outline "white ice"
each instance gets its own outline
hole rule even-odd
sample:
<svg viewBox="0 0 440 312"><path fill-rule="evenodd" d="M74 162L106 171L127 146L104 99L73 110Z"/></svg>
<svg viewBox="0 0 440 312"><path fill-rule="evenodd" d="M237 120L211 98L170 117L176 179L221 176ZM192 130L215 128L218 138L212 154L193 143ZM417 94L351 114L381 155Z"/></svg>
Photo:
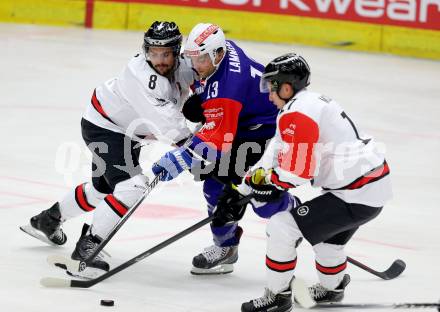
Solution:
<svg viewBox="0 0 440 312"><path fill-rule="evenodd" d="M89 172L89 159L80 132L80 118L95 86L118 73L126 63L141 48L142 32L110 31L0 24L0 234L0 306L2 311L167 311L178 312L239 311L241 303L262 295L265 282L265 222L249 210L242 223L245 232L240 247L240 259L231 275L205 277L193 276L189 273L192 258L211 242L209 228L205 227L90 289L46 289L39 285L39 279L46 276L65 277L64 273L46 264L47 255L57 253L69 256L80 233L81 224L89 217L68 221L64 226L69 239L65 247L59 249L47 246L19 231L18 227L62 197L69 188L87 179ZM362 129L386 144L394 188L394 198L379 217L359 230L347 248L348 254L378 270L385 270L397 257L406 261L408 267L401 277L390 281L383 281L353 266L348 267L353 280L346 291L346 302L433 302L439 300L440 256L440 164L440 63L435 61L301 46L239 42L241 46L254 58L264 63L286 51L295 51L305 56L312 68L312 89L337 99ZM111 263L116 266L206 217L205 206L200 183L194 183L189 175L184 175L153 192L133 218L128 221L106 249L113 255ZM310 282L316 282L313 257L310 245L304 243L299 249L299 263L296 273ZM167 147L156 144L145 148L143 156L145 170ZM295 192L303 199L311 198L318 192L305 185ZM112 299L116 302L113 308L99 306L100 299Z"/></svg>

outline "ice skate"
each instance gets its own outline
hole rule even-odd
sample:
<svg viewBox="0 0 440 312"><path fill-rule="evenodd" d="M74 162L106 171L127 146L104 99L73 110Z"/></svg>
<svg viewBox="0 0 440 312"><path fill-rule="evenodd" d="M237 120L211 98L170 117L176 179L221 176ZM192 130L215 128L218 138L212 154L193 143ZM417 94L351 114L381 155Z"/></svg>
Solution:
<svg viewBox="0 0 440 312"><path fill-rule="evenodd" d="M308 289L311 297L317 304L326 303L334 303L341 302L344 297L344 290L346 286L350 283L350 276L347 274L345 274L340 284L334 290L330 290L324 287L319 283L312 286Z"/></svg>
<svg viewBox="0 0 440 312"><path fill-rule="evenodd" d="M287 312L292 310L292 293L290 289L277 294L272 293L267 287L263 296L261 297L242 304L241 309L242 312Z"/></svg>
<svg viewBox="0 0 440 312"><path fill-rule="evenodd" d="M20 229L24 232L48 244L53 246L57 246L65 244L67 240L67 238L62 229L61 226L63 222L61 218L60 208L58 202L50 208L41 212L41 213L35 216L30 219L30 225L20 226Z"/></svg>
<svg viewBox="0 0 440 312"><path fill-rule="evenodd" d="M92 260L86 263L85 260L87 260L90 256L94 252L101 242L101 241L98 237L91 234L89 230L89 225L84 224L81 237L80 238L76 245L76 247L71 256L71 259L81 261L78 271L69 270L65 271L70 275L78 277L87 278L95 278L109 271L110 267L108 263L104 259L104 255L100 253Z"/></svg>
<svg viewBox="0 0 440 312"><path fill-rule="evenodd" d="M233 272L233 265L238 259L238 246L219 247L213 244L211 247L205 248L203 252L198 255L194 257L192 262L193 266L191 273L195 275L225 274Z"/></svg>

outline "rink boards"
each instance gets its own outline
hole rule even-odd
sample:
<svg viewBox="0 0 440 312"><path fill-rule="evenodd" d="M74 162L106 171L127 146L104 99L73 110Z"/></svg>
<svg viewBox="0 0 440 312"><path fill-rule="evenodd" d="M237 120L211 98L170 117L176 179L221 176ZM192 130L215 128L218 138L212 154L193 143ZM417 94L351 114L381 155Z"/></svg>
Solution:
<svg viewBox="0 0 440 312"><path fill-rule="evenodd" d="M398 55L440 59L440 0L407 0L398 2L391 0L293 0L268 1L260 0L153 0L114 0L110 1L74 0L3 0L0 4L0 21L57 25L82 26L105 29L144 30L154 20L175 20L186 35L197 22L211 22L219 24L227 33L228 38L281 43L293 43L342 49L389 53Z"/></svg>

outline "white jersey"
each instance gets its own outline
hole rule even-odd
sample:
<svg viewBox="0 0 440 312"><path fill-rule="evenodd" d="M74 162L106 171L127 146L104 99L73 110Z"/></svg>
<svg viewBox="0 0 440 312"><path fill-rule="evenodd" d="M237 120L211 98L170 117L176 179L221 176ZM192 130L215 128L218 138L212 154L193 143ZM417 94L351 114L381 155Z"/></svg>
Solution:
<svg viewBox="0 0 440 312"><path fill-rule="evenodd" d="M187 137L191 134L181 110L184 100L188 97L190 85L194 83L194 72L185 62L182 57L179 57L180 63L171 80L158 74L150 65L143 54L139 54L131 59L119 76L109 80L97 87L92 97L92 101L87 107L83 117L87 120L100 127L113 131L125 134L134 139L140 138L160 139L170 142L177 142Z"/></svg>
<svg viewBox="0 0 440 312"><path fill-rule="evenodd" d="M294 187L310 181L314 187L322 187L325 192L329 192L349 203L357 203L377 207L383 206L392 195L389 174L389 168L385 160L383 145L377 144L374 139L361 134L352 121L337 102L323 95L309 91L305 89L296 94L281 110L277 119L277 131L262 159L255 167L261 166L267 169L274 168L271 181L286 188Z"/></svg>

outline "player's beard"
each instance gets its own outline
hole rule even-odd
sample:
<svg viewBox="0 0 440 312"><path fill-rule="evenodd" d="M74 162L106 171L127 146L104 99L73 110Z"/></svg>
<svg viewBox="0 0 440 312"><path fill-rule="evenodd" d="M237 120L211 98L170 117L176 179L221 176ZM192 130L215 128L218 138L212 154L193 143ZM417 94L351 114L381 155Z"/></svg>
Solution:
<svg viewBox="0 0 440 312"><path fill-rule="evenodd" d="M163 76L167 76L171 74L173 67L173 65L163 64L156 64L158 65L154 65L155 70L160 74Z"/></svg>

